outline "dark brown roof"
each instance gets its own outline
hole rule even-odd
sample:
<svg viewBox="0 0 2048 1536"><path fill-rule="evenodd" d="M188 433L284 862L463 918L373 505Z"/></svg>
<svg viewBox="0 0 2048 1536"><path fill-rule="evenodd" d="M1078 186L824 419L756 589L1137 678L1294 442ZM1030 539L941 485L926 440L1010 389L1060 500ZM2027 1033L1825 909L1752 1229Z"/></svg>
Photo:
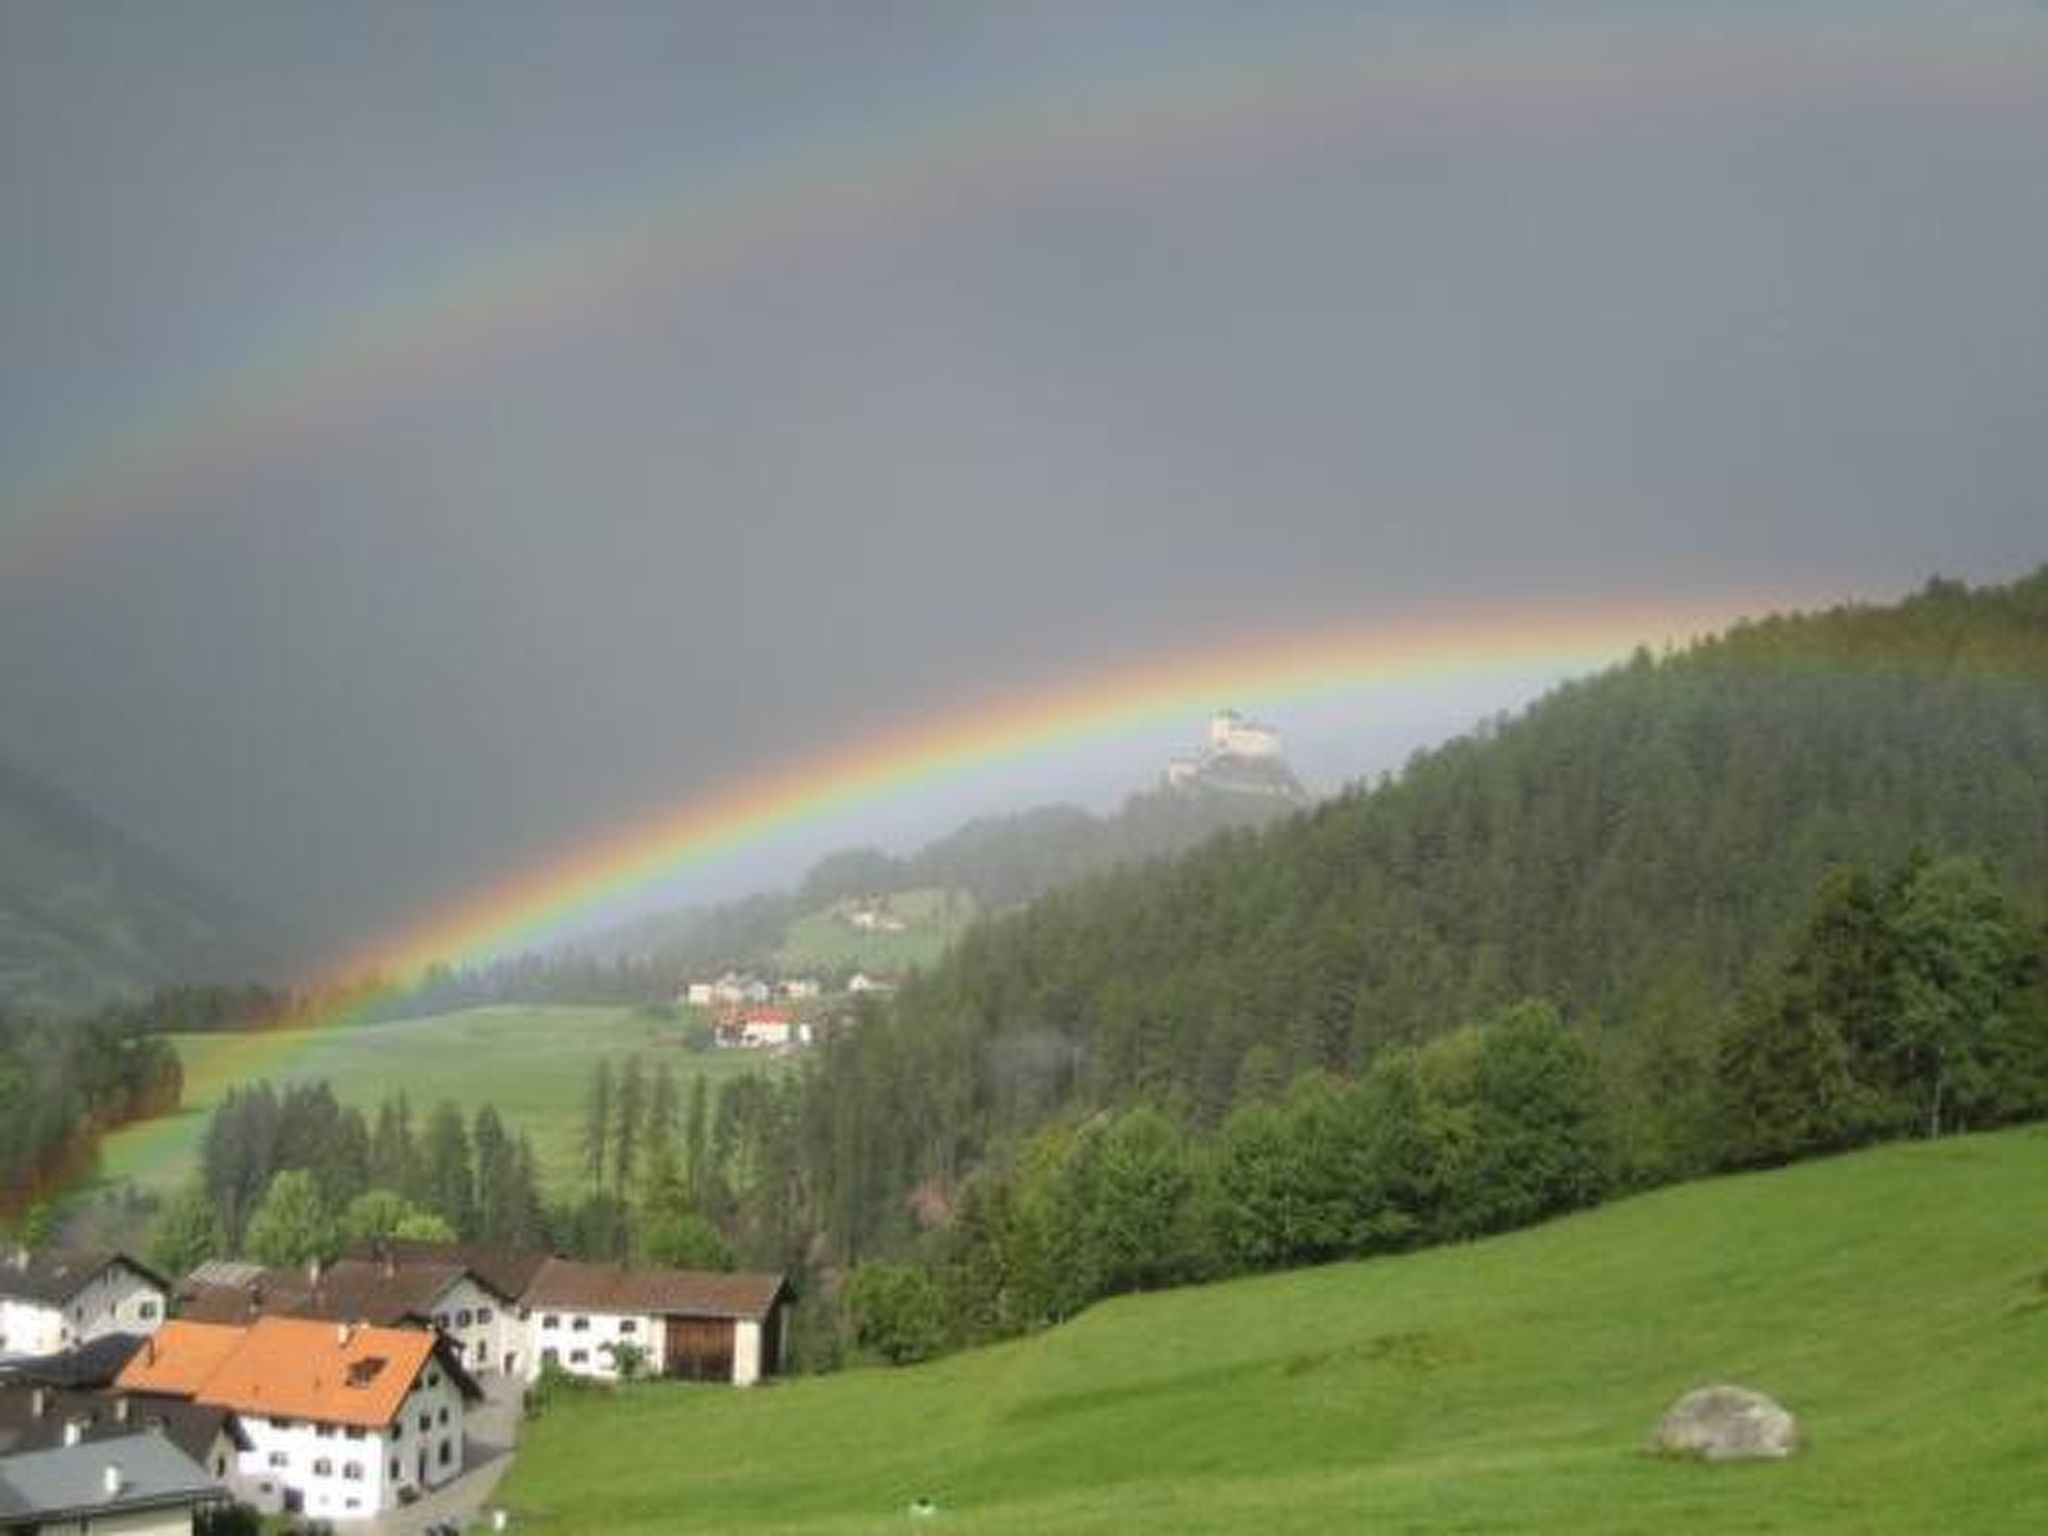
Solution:
<svg viewBox="0 0 2048 1536"><path fill-rule="evenodd" d="M61 1252L30 1256L18 1248L0 1259L0 1296L62 1306L114 1264L124 1265L168 1292L170 1283L143 1263L122 1252L110 1250Z"/></svg>
<svg viewBox="0 0 2048 1536"><path fill-rule="evenodd" d="M176 1446L204 1467L215 1441L224 1431L234 1443L246 1449L247 1439L226 1409L161 1397L94 1393L11 1385L0 1389L0 1455L52 1448L65 1443L67 1425L78 1424L81 1441L90 1442L130 1435L151 1428L158 1429Z"/></svg>
<svg viewBox="0 0 2048 1536"><path fill-rule="evenodd" d="M733 1273L599 1265L550 1257L520 1300L526 1307L613 1314L645 1314L762 1320L784 1294L785 1280L780 1274L753 1272Z"/></svg>
<svg viewBox="0 0 2048 1536"><path fill-rule="evenodd" d="M350 1259L377 1261L389 1258L402 1268L417 1265L449 1265L466 1269L479 1283L509 1303L518 1301L548 1258L546 1252L470 1243L446 1243L412 1239L386 1238L359 1247L351 1252Z"/></svg>
<svg viewBox="0 0 2048 1536"><path fill-rule="evenodd" d="M385 1262L345 1258L315 1276L297 1269L266 1270L249 1283L191 1287L184 1296L178 1314L185 1320L242 1325L264 1315L390 1326L433 1323L438 1303L448 1289L472 1272L465 1266L439 1262Z"/></svg>

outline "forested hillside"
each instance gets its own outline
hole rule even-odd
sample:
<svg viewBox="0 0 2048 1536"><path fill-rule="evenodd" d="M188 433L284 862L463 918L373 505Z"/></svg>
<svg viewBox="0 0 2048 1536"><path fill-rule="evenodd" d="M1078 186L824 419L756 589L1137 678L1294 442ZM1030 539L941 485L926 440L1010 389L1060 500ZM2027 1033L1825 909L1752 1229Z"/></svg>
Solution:
<svg viewBox="0 0 2048 1536"><path fill-rule="evenodd" d="M1009 1195L1033 1194L1033 1165L1066 1155L1033 1132L1102 1111L1153 1105L1174 1134L1207 1143L1235 1110L1277 1102L1300 1074L1323 1070L1406 1103L1431 1134L1517 1100L1518 1088L1489 1076L1488 1051L1545 1079L1566 1116L1596 1112L1569 1150L1598 1164L1538 1198L1535 1213L1616 1188L1910 1130L1966 1076L1952 1121L2037 1111L2043 895L2048 889L2048 569L2002 589L1934 583L1905 603L1756 621L1668 656L1643 655L1411 762L1404 772L1262 831L1226 835L1174 864L1122 871L1056 893L971 933L946 964L905 991L891 1014L834 1044L810 1090L805 1173L782 1197L812 1203L838 1254L905 1251L918 1225L943 1227L976 1170L1010 1169ZM1831 1109L1817 1127L1741 1126L1740 1074L1820 1072ZM1409 1238L1501 1224L1484 1214L1394 1209ZM1803 1062L1771 1062L1770 1049L1804 1030L1819 1042ZM1422 1042L1445 1042L1379 1082L1362 1075ZM1510 1010L1529 999L1553 1008L1563 1040ZM1523 1021L1455 1049L1446 1037L1505 1015Z"/></svg>
<svg viewBox="0 0 2048 1536"><path fill-rule="evenodd" d="M975 820L903 857L870 847L842 850L819 859L796 890L761 894L719 906L644 917L578 946L601 959L629 957L666 975L736 966L771 966L797 926L847 900L935 890L961 892L982 912L1005 912L1056 888L1112 869L1184 853L1219 832L1267 824L1299 803L1278 792L1254 793L1200 782L1133 793L1116 812L1101 815L1062 803ZM1283 763L1276 770L1293 782Z"/></svg>
<svg viewBox="0 0 2048 1536"><path fill-rule="evenodd" d="M284 979L288 972L291 946L278 925L225 897L43 782L0 760L0 1011L82 1009L178 983Z"/></svg>

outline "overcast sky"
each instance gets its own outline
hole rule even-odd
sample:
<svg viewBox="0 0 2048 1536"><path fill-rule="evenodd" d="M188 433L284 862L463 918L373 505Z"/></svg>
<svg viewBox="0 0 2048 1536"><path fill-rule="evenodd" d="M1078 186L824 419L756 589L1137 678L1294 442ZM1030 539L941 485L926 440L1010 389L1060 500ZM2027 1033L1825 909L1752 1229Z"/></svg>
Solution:
<svg viewBox="0 0 2048 1536"><path fill-rule="evenodd" d="M1531 604L1763 591L1892 598L1934 573L2007 580L2048 555L2048 7L2031 3L1630 5L1016 4L866 0L718 4L0 2L0 752L337 949L617 824L891 721L927 719L1024 686L1299 626ZM935 832L969 810L1136 788L1167 744L1145 738L877 807L814 834L830 843ZM1372 700L1296 722L1306 769L1327 787L1541 686L1535 675ZM795 844L702 875L706 895L786 872Z"/></svg>

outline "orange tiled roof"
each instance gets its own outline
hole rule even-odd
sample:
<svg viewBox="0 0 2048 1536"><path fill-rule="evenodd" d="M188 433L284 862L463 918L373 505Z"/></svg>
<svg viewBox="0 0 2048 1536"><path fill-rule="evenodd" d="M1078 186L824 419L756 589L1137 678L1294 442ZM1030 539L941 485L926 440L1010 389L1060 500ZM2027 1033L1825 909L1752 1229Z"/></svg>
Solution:
<svg viewBox="0 0 2048 1536"><path fill-rule="evenodd" d="M380 1428L392 1421L435 1348L435 1336L422 1330L372 1327L272 1316L259 1319L247 1328L175 1320L166 1324L136 1356L117 1384L125 1390L173 1395L240 1413Z"/></svg>
<svg viewBox="0 0 2048 1536"><path fill-rule="evenodd" d="M245 1333L241 1346L228 1355L197 1395L199 1401L244 1413L380 1428L392 1421L434 1349L434 1336L422 1330L349 1325L273 1316L257 1320Z"/></svg>
<svg viewBox="0 0 2048 1536"><path fill-rule="evenodd" d="M165 1323L138 1348L115 1382L121 1390L193 1398L230 1353L241 1345L244 1329L218 1324L173 1320Z"/></svg>

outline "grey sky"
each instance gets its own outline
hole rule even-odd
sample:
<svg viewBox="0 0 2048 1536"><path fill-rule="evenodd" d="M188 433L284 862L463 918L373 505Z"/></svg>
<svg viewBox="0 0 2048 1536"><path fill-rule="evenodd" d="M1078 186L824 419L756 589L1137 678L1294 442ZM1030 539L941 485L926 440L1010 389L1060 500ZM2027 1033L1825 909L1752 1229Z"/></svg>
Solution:
<svg viewBox="0 0 2048 1536"><path fill-rule="evenodd" d="M1010 687L1299 624L1565 600L1752 590L1889 597L1935 572L1998 580L2048 558L2048 8L2024 4L1620 7L826 4L0 4L0 751L339 947L582 838L867 728L967 706ZM1533 676L1301 722L1321 779L1394 764L1418 741L1528 692ZM903 837L1045 790L1103 796L1142 780L1164 742L1130 741L828 829ZM457 344L435 319L470 284L494 284L483 330ZM702 237L745 231L716 263L659 244L703 207ZM644 240L655 254L631 281L579 289L576 276ZM283 425L237 436L222 401L252 383ZM407 338L441 338L409 374Z"/></svg>

